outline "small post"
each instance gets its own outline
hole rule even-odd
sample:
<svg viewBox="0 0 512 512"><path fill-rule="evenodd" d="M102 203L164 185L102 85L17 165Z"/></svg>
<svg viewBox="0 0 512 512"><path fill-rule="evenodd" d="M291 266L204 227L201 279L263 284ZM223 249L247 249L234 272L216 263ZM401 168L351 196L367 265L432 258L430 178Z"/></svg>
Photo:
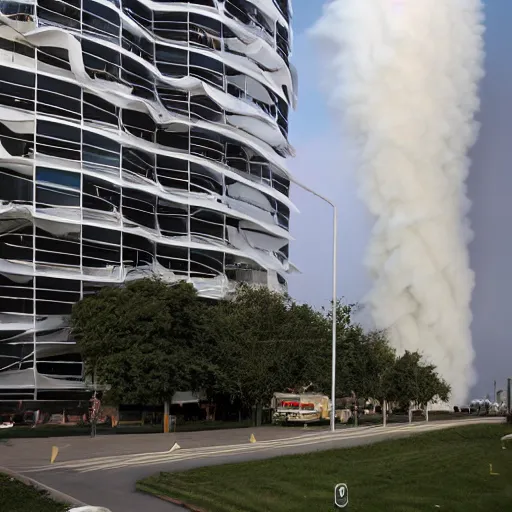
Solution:
<svg viewBox="0 0 512 512"><path fill-rule="evenodd" d="M91 402L90 413L91 434L91 438L96 438L96 433L97 421L100 409L101 403L97 396L96 390L93 396L90 401Z"/></svg>
<svg viewBox="0 0 512 512"><path fill-rule="evenodd" d="M512 379L508 377L507 382L507 414L510 414L511 410L511 391Z"/></svg>
<svg viewBox="0 0 512 512"><path fill-rule="evenodd" d="M384 428L385 427L387 426L387 401L388 400L384 399L382 405L383 424Z"/></svg>
<svg viewBox="0 0 512 512"><path fill-rule="evenodd" d="M169 401L165 401L164 404L164 408L163 427L164 433L169 433L169 412L170 408L169 405Z"/></svg>

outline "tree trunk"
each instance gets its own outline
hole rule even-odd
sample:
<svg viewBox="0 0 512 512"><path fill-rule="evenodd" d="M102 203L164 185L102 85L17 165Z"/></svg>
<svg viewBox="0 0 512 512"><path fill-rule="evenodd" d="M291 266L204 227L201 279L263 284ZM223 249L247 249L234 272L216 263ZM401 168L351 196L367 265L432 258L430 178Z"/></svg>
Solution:
<svg viewBox="0 0 512 512"><path fill-rule="evenodd" d="M260 402L258 402L256 406L256 426L258 427L262 425L262 403Z"/></svg>
<svg viewBox="0 0 512 512"><path fill-rule="evenodd" d="M412 422L412 407L410 403L409 405L408 414L409 424L413 423Z"/></svg>
<svg viewBox="0 0 512 512"><path fill-rule="evenodd" d="M387 424L387 400L383 399L381 407L382 407L383 425L385 428Z"/></svg>
<svg viewBox="0 0 512 512"><path fill-rule="evenodd" d="M427 423L429 420L429 415L428 406L428 402L427 405L425 407L425 419Z"/></svg>

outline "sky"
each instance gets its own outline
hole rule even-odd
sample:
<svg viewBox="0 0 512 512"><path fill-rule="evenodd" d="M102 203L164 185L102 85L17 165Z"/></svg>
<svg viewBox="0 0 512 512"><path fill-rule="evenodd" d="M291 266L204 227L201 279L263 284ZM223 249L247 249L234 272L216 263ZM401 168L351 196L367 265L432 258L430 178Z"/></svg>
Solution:
<svg viewBox="0 0 512 512"><path fill-rule="evenodd" d="M472 331L479 380L473 391L475 397L493 393L493 381L497 380L497 389L505 389L507 377L512 377L512 330L508 320L512 315L512 271L508 269L512 263L512 54L512 0L486 0L486 74L481 86L480 136L471 153L472 165L468 181L468 194L472 202L470 218L475 237L470 246L471 265L477 277L472 303L473 318ZM338 295L353 303L362 301L371 284L362 262L372 222L357 194L352 165L350 141L342 138L336 127L336 121L326 104L322 86L317 49L306 32L321 15L324 0L292 0L294 13L293 26L294 34L293 61L299 73L299 106L291 117L290 139L298 155L288 163L291 171L298 180L332 200L338 207ZM291 231L293 238L289 259L303 272L289 278L289 292L297 300L310 303L317 307L328 306L332 291L332 207L295 186L291 197L301 212L291 218ZM359 320L368 324L368 317Z"/></svg>

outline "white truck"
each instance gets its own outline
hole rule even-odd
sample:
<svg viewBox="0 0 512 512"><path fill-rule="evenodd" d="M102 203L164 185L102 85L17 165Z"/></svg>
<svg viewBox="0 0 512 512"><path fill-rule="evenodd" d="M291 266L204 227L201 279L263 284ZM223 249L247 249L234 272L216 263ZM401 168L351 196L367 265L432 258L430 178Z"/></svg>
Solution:
<svg viewBox="0 0 512 512"><path fill-rule="evenodd" d="M328 397L324 395L312 394L275 393L272 402L272 409L274 410L273 419L273 423L294 423L301 424L319 422L323 420L329 420L331 408L331 402Z"/></svg>

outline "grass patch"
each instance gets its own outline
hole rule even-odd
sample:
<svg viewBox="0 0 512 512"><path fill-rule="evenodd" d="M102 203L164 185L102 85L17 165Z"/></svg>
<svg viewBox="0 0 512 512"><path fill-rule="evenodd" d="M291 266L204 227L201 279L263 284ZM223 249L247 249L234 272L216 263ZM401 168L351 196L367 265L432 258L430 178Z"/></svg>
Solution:
<svg viewBox="0 0 512 512"><path fill-rule="evenodd" d="M29 511L38 512L64 512L70 508L66 505L59 503L51 499L46 492L38 490L35 487L29 486L5 474L0 474L0 510L8 512L25 512Z"/></svg>
<svg viewBox="0 0 512 512"><path fill-rule="evenodd" d="M512 431L512 426L501 425L474 425L421 434L408 438L359 447L275 458L269 460L196 469L180 473L161 473L138 482L137 489L155 494L170 496L213 512L309 512L315 510L333 510L334 485L343 482L348 484L350 511L379 512L418 512L439 510L449 512L501 511L512 510L512 449L502 451L500 437ZM490 476L489 463L499 475Z"/></svg>

